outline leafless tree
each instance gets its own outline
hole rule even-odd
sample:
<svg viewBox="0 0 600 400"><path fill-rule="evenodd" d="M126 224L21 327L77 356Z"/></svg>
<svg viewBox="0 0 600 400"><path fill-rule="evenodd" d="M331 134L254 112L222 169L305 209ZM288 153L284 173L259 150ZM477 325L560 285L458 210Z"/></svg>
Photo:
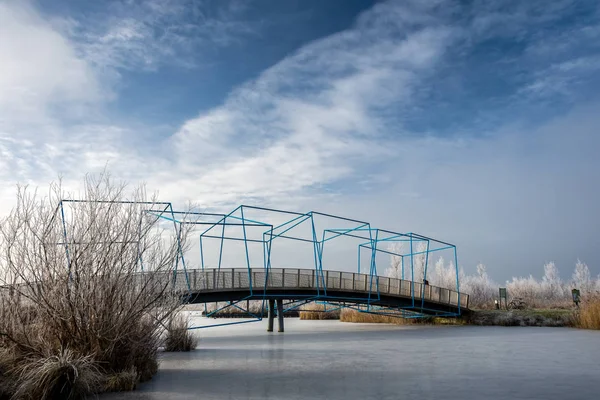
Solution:
<svg viewBox="0 0 600 400"><path fill-rule="evenodd" d="M125 184L113 182L106 172L97 177L87 176L80 201L62 201L66 196L59 183L52 185L48 196L43 197L28 187L18 187L16 207L0 224L0 346L13 358L14 366L3 373L23 377L32 376L21 372L31 367L31 360L65 354L95 360L92 367L106 375L135 370L136 380L146 380L157 370L156 354L162 327L179 305L180 293L173 284L175 268L180 261L180 251L185 247L188 234L187 225L165 225L157 215L147 212L152 209L164 210L166 205L147 195L143 186L130 189Z"/></svg>

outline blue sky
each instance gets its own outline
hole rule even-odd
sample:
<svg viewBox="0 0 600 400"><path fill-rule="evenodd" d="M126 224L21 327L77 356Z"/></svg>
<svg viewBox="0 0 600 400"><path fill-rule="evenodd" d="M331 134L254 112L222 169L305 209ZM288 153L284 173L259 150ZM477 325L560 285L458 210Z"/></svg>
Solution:
<svg viewBox="0 0 600 400"><path fill-rule="evenodd" d="M566 279L579 257L600 274L599 176L600 8L596 1L357 1L62 1L0 1L0 203L7 211L13 203L16 182L43 186L61 174L68 188L76 190L83 174L108 167L115 177L134 183L146 182L150 190L158 190L162 199L182 204L189 200L213 209L229 209L239 202L350 215L393 230L419 232L457 243L464 268L471 272L478 261L487 264L491 275L500 281L515 275L541 275L543 262L555 261Z"/></svg>

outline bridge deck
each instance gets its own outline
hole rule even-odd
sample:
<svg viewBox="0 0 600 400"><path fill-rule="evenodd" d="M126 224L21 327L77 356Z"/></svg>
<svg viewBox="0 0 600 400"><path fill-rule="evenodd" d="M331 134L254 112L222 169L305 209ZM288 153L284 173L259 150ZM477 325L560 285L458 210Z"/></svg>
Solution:
<svg viewBox="0 0 600 400"><path fill-rule="evenodd" d="M187 270L187 276L192 293L187 302L192 303L245 300L257 300L265 298L282 298L290 300L312 299L342 303L364 304L405 309L425 314L458 314L468 309L469 295L456 291L406 280L355 273L335 271L323 271L322 275L311 269L270 269L268 275L266 269L244 269L221 269ZM183 290L188 289L184 273L178 271L177 286Z"/></svg>

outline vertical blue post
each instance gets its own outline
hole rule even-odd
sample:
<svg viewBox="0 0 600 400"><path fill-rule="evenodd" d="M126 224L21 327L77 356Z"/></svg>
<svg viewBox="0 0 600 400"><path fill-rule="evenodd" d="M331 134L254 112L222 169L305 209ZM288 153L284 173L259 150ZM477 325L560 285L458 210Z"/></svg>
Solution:
<svg viewBox="0 0 600 400"><path fill-rule="evenodd" d="M325 241L325 232L323 232L323 239L320 243L318 247L319 252L318 250L319 264L322 272L323 260L323 256ZM324 283L324 284L325 296L326 294L326 283ZM326 304L325 306L325 311L326 309Z"/></svg>
<svg viewBox="0 0 600 400"><path fill-rule="evenodd" d="M222 230L220 247L218 263L218 271L220 271L222 260L223 248L224 242L224 238L226 222L227 216L224 216L221 221L222 221Z"/></svg>
<svg viewBox="0 0 600 400"><path fill-rule="evenodd" d="M266 298L266 293L268 284L268 280L270 272L271 264L271 253L273 238L273 225L270 226L269 235L269 239L267 243L266 241L266 270L264 288L264 292L263 303L264 305L264 298Z"/></svg>
<svg viewBox="0 0 600 400"><path fill-rule="evenodd" d="M181 245L181 232L182 228L181 223L178 228L177 222L178 222L175 218L175 214L172 205L172 203L168 203L168 207L170 211L174 226L176 234L177 239L178 253L176 259L173 284L175 287L176 281L179 259L181 259L181 262L187 287L189 292L191 292L191 285L190 285L184 258L183 249Z"/></svg>
<svg viewBox="0 0 600 400"><path fill-rule="evenodd" d="M204 271L205 268L203 251L202 236L203 235L200 235L199 240L200 259L201 263L201 269Z"/></svg>
<svg viewBox="0 0 600 400"><path fill-rule="evenodd" d="M458 313L460 316L461 312L461 304L459 278L459 270L457 256L457 250L455 245L454 247L455 268L456 272L456 289L458 293Z"/></svg>
<svg viewBox="0 0 600 400"><path fill-rule="evenodd" d="M200 234L199 241L199 248L200 254L201 268L203 272L205 269L204 256L202 238L203 238L202 234ZM208 315L207 302L204 302L205 316L207 316Z"/></svg>
<svg viewBox="0 0 600 400"><path fill-rule="evenodd" d="M267 239L265 238L267 234L265 231L263 234L263 265L264 269L267 269L267 261L268 263L267 256Z"/></svg>
<svg viewBox="0 0 600 400"><path fill-rule="evenodd" d="M427 278L428 262L430 246L430 242L428 239L427 242L426 253L425 258L424 275L423 280L426 280Z"/></svg>
<svg viewBox="0 0 600 400"><path fill-rule="evenodd" d="M414 307L415 303L414 292L415 281L414 276L414 265L413 244L413 236L411 232L410 235L410 249L411 255L410 253L411 273L411 290L412 306Z"/></svg>
<svg viewBox="0 0 600 400"><path fill-rule="evenodd" d="M427 240L427 244L425 258L424 274L423 279L422 292L421 296L422 302L422 307L424 306L425 296L425 282L427 279L428 262L430 246L430 242L428 238Z"/></svg>
<svg viewBox="0 0 600 400"><path fill-rule="evenodd" d="M367 307L368 311L370 309L371 295L372 290L374 273L376 272L376 250L378 239L379 230L375 228L375 239L373 239L371 230L369 227L369 231L371 240L371 248L372 252L371 256L370 275L369 279L370 279L368 299ZM378 284L378 279L376 276L376 281L377 299L380 299L380 296Z"/></svg>
<svg viewBox="0 0 600 400"><path fill-rule="evenodd" d="M401 279L404 280L404 256L401 256Z"/></svg>
<svg viewBox="0 0 600 400"><path fill-rule="evenodd" d="M315 266L317 286L317 297L321 296L320 295L320 291L321 281L322 279L324 295L326 295L326 285L324 281L323 273L322 268L322 264L318 256L320 249L319 242L317 238L316 230L314 222L314 216L311 211L310 215L313 239Z"/></svg>
<svg viewBox="0 0 600 400"><path fill-rule="evenodd" d="M250 264L249 253L247 237L245 222L244 214L243 205L240 207L240 211L242 220L242 226L244 241L246 256L247 265L248 271L249 286L250 290L250 295L252 295L253 291L252 285L251 268Z"/></svg>

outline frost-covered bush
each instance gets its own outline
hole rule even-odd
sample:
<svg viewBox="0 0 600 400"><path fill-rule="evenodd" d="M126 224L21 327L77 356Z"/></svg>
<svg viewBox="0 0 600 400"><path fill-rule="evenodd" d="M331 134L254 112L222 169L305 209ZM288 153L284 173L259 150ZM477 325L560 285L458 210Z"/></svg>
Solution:
<svg viewBox="0 0 600 400"><path fill-rule="evenodd" d="M544 276L539 280L532 275L525 277L514 277L502 285L495 282L489 277L486 267L482 264L478 264L476 274L470 275L465 274L461 266L458 272L460 291L470 295L469 304L471 308L494 308L494 300L498 299L500 286L507 287L509 302L513 299L520 298L526 303L527 307L538 308L568 308L573 306L571 290L575 288L579 290L583 299L593 296L600 295L600 277L593 278L586 264L578 260L570 281L562 281L557 267L553 262L549 262L544 265ZM427 279L432 285L456 290L457 271L453 261L447 262L441 257L435 261L434 267L428 266ZM391 259L391 265L386 271L386 276L401 278L402 257L393 255ZM413 259L413 266L417 283L421 282L424 271L425 256L417 255ZM409 257L404 257L404 279L411 279ZM396 244L390 247L390 252L401 253L402 249L400 245ZM425 247L421 246L415 252L425 251Z"/></svg>
<svg viewBox="0 0 600 400"><path fill-rule="evenodd" d="M396 254L390 255L390 267L385 270L385 275L392 278L401 279L402 277L402 256L398 255L402 253L402 247L401 243L394 243L389 246L388 251Z"/></svg>
<svg viewBox="0 0 600 400"><path fill-rule="evenodd" d="M475 308L493 308L498 290L498 285L490 279L487 273L485 265L479 264L477 267L477 275L463 276L461 283L461 291L470 294L469 301L470 307Z"/></svg>
<svg viewBox="0 0 600 400"><path fill-rule="evenodd" d="M509 298L520 298L524 300L529 307L536 307L540 306L543 299L543 289L541 283L536 280L531 274L529 277L513 277L512 280L506 283L506 287L508 292Z"/></svg>
<svg viewBox="0 0 600 400"><path fill-rule="evenodd" d="M422 282L424 278L427 246L425 242L420 242L413 247L412 264L411 261L410 250L407 251L404 247L402 243L394 243L388 247L388 251L395 254L391 255L391 261L390 268L386 269L385 274L386 276L399 279L412 280L416 282ZM408 253L410 255L400 255ZM414 272L415 279L412 278Z"/></svg>

